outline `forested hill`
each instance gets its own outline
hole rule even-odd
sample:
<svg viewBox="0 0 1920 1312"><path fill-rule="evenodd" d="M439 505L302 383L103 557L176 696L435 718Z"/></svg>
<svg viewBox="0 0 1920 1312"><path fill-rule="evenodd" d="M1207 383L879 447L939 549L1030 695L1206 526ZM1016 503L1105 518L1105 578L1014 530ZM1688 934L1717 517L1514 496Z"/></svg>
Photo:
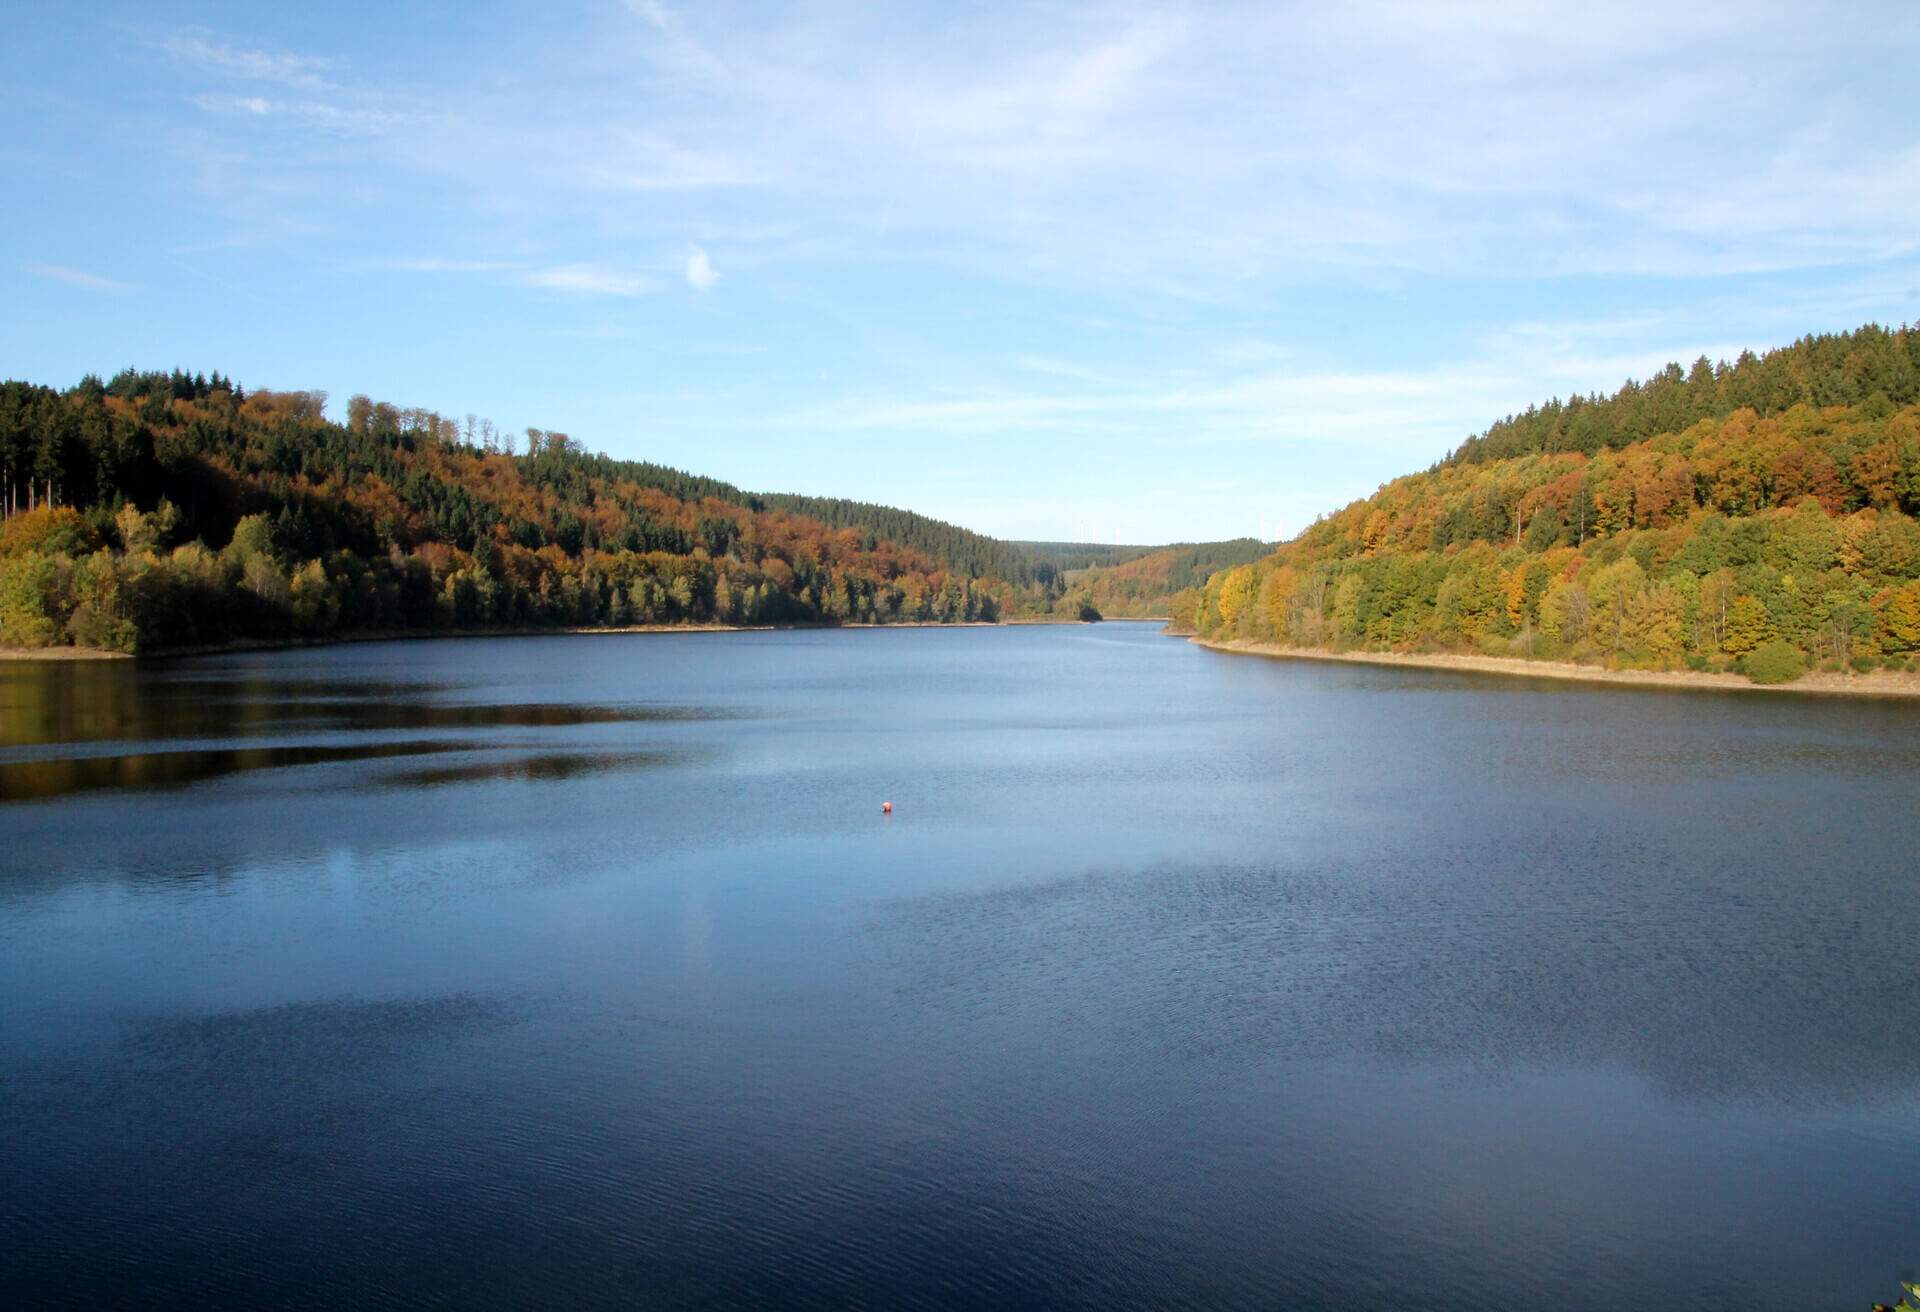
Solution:
<svg viewBox="0 0 1920 1312"><path fill-rule="evenodd" d="M1644 382L1631 380L1610 396L1593 395L1552 401L1504 419L1461 444L1445 463L1477 463L1533 453L1577 452L1589 455L1681 430L1704 419L1723 419L1744 408L1761 419L1777 417L1797 405L1824 407L1863 405L1880 396L1897 407L1920 403L1920 328L1890 330L1872 324L1850 333L1805 337L1791 345L1759 355L1744 351L1734 362L1710 363L1703 355L1686 369L1674 362Z"/></svg>
<svg viewBox="0 0 1920 1312"><path fill-rule="evenodd" d="M1141 549L1139 554L1067 574L1069 584L1105 616L1119 618L1134 616L1166 617L1175 594L1202 584L1216 571L1251 562L1267 554L1271 547L1251 537L1203 544L1176 544L1162 548Z"/></svg>
<svg viewBox="0 0 1920 1312"><path fill-rule="evenodd" d="M0 646L74 643L127 650L353 631L687 623L958 621L995 619L1013 610L1045 611L1059 594L1026 574L997 575L914 515L888 521L919 541L900 542L850 516L834 524L719 482L659 466L587 453L566 434L531 429L510 438L486 424L352 398L344 424L327 421L322 393L247 391L223 376L124 372L105 384L92 377L68 391L10 381L0 391Z"/></svg>
<svg viewBox="0 0 1920 1312"><path fill-rule="evenodd" d="M1557 444L1577 431L1566 409L1539 408L1497 426L1433 470L1399 479L1326 519L1258 562L1224 570L1177 600L1175 622L1207 636L1331 648L1462 650L1648 668L1741 669L1760 679L1789 679L1807 667L1912 667L1920 641L1920 332L1869 327L1683 376L1627 389L1578 409L1616 434L1662 423L1638 440L1568 451ZM1663 410L1690 393L1690 409Z"/></svg>

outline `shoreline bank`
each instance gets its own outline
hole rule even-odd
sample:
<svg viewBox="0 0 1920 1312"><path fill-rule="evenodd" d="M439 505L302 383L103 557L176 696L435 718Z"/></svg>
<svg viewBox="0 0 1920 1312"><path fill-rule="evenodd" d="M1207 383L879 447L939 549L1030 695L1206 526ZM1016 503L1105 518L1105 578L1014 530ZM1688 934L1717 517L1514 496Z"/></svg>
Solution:
<svg viewBox="0 0 1920 1312"><path fill-rule="evenodd" d="M293 650L372 642L423 641L511 637L826 631L850 629L863 630L923 628L947 629L1082 624L1083 620L1043 617L992 621L907 621L887 623L744 625L708 624L671 624L577 627L511 627L450 630L372 630L314 638L246 639L226 643L183 646L131 654L89 647L65 646L30 648L0 646L0 662L27 661L97 661L160 660L247 652Z"/></svg>
<svg viewBox="0 0 1920 1312"><path fill-rule="evenodd" d="M1810 672L1790 683L1762 685L1737 674L1682 671L1610 670L1576 663L1454 653L1340 652L1240 640L1221 642L1186 634L1170 634L1211 650L1276 659L1294 659L1419 668L1622 686L1672 688L1699 691L1774 693L1868 697L1920 697L1920 675L1879 670L1867 674Z"/></svg>

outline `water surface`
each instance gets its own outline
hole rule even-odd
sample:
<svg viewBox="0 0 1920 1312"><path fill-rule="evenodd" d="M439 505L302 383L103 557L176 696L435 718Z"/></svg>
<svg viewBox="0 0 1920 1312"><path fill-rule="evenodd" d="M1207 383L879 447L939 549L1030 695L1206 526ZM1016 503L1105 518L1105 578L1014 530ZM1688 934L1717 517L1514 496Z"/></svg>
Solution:
<svg viewBox="0 0 1920 1312"><path fill-rule="evenodd" d="M1227 656L1112 623L1096 627L606 636L385 644L144 664L0 666L0 1305L797 1306L1860 1308L1920 1261L1919 706L1641 690Z"/></svg>

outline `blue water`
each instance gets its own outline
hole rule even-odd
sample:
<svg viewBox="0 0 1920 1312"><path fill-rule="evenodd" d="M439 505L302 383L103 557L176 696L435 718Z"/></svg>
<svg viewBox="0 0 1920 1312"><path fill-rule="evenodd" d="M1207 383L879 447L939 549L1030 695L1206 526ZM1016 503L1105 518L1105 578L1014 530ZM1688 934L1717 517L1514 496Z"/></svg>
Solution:
<svg viewBox="0 0 1920 1312"><path fill-rule="evenodd" d="M1087 627L565 637L382 644L141 664L0 667L0 1306L565 1306L1864 1309L1920 1261L1920 707L1895 703L1633 690L1223 656L1126 624Z"/></svg>

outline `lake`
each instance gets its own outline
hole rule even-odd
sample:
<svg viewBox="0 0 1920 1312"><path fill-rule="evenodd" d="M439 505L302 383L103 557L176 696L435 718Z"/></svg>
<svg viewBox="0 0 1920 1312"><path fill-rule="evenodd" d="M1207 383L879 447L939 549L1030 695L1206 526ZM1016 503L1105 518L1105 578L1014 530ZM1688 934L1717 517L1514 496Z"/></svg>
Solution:
<svg viewBox="0 0 1920 1312"><path fill-rule="evenodd" d="M1630 689L1223 655L1113 622L1097 626L561 637L389 643L148 663L0 665L0 1305L557 1306L1857 1309L1891 1298L1920 1253L1920 705Z"/></svg>

